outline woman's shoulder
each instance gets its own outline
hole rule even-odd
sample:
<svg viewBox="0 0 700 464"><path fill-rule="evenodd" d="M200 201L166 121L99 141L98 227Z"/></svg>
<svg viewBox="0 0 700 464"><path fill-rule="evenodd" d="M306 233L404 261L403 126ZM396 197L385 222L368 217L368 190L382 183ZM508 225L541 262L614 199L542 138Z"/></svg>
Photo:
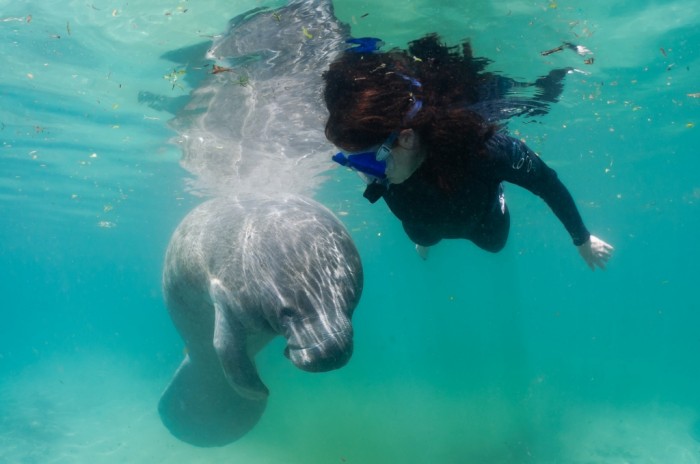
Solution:
<svg viewBox="0 0 700 464"><path fill-rule="evenodd" d="M482 158L483 162L490 165L509 167L516 161L527 158L534 153L523 141L510 135L505 130L501 129L493 133L485 142L485 152Z"/></svg>
<svg viewBox="0 0 700 464"><path fill-rule="evenodd" d="M518 140L510 136L505 129L500 129L493 132L485 141L485 145L489 153L495 152L499 152L506 149Z"/></svg>

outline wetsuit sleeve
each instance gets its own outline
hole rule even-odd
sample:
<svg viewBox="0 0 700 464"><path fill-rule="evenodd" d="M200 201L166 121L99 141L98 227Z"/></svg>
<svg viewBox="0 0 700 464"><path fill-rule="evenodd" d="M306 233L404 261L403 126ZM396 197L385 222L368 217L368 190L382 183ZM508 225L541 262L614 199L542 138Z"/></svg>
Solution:
<svg viewBox="0 0 700 464"><path fill-rule="evenodd" d="M571 194L558 177L555 171L549 167L524 143L503 133L497 133L487 142L487 146L493 174L500 180L509 182L520 186L541 197L552 210L568 231L576 246L583 245L591 235L585 226Z"/></svg>

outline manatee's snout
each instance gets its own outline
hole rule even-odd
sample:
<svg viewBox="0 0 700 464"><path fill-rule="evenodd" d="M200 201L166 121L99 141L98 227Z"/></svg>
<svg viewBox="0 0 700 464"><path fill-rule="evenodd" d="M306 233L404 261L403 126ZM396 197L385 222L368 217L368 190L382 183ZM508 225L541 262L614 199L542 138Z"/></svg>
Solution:
<svg viewBox="0 0 700 464"><path fill-rule="evenodd" d="M313 372L319 372L337 369L345 365L351 357L353 349L353 330L349 319L341 315L331 318L317 314L300 317L291 317L286 319L282 329L287 342L284 354L298 367L303 370Z"/></svg>
<svg viewBox="0 0 700 464"><path fill-rule="evenodd" d="M349 360L352 354L353 348L352 333L335 334L314 345L303 347L289 343L285 349L285 355L299 368L305 371L314 372L321 372L333 370L343 367Z"/></svg>
<svg viewBox="0 0 700 464"><path fill-rule="evenodd" d="M326 307L326 310L314 309L324 305L309 305L301 307L284 307L280 312L281 329L287 343L284 353L292 362L296 366L304 371L315 372L322 372L340 368L346 364L352 355L353 347L353 331L349 312L335 306Z"/></svg>

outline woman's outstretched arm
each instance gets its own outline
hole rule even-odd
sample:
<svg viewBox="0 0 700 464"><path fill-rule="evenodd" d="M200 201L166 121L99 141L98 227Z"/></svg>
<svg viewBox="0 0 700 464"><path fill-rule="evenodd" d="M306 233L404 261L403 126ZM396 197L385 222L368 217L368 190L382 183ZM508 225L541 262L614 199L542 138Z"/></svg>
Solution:
<svg viewBox="0 0 700 464"><path fill-rule="evenodd" d="M598 267L604 270L607 262L610 258L614 249L611 245L598 238L595 236L591 235L588 241L577 247L581 256L593 272L597 266Z"/></svg>

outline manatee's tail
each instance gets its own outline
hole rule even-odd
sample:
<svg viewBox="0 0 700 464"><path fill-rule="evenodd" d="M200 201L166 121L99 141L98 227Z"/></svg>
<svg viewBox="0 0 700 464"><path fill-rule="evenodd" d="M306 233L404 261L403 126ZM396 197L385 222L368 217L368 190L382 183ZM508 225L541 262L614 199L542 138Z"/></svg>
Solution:
<svg viewBox="0 0 700 464"><path fill-rule="evenodd" d="M158 407L161 419L164 424L175 437L190 444L203 447L222 446L232 442L246 434L258 421L266 406L266 400L249 400L237 394L224 377L221 366L214 362L209 364L194 362L187 355L161 397Z"/></svg>

